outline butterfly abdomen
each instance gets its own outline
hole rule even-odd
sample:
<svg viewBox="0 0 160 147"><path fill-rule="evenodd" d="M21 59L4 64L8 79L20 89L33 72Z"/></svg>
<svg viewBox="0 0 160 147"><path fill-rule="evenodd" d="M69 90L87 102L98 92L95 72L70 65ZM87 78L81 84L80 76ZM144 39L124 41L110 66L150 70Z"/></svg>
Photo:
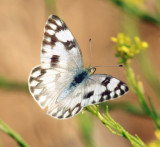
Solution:
<svg viewBox="0 0 160 147"><path fill-rule="evenodd" d="M84 70L80 71L77 71L77 73L74 77L72 81L69 85L70 86L67 86L64 90L59 96L57 99L57 102L61 101L63 99L69 94L70 94L70 92L74 91L78 85L84 81L88 76L88 73Z"/></svg>

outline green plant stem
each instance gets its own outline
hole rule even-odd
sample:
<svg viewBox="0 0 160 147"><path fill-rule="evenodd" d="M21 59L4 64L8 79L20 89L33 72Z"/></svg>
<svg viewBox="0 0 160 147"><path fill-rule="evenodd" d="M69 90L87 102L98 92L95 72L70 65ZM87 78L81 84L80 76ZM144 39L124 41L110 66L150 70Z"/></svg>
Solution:
<svg viewBox="0 0 160 147"><path fill-rule="evenodd" d="M140 68L142 71L144 75L144 76L155 92L155 93L158 97L159 99L160 97L160 80L158 78L156 70L153 68L152 63L147 55L147 53L145 52L141 52L143 53L139 53L137 57L139 64ZM131 16L125 13L124 18L123 24L122 26L125 33L132 37L135 36L139 36L139 32L137 24L137 19L133 18L135 17L129 17Z"/></svg>
<svg viewBox="0 0 160 147"><path fill-rule="evenodd" d="M141 108L140 106L136 106L136 104L132 104L128 102L109 102L108 100L107 105L109 106L110 110L110 111L117 110L122 110L132 115L134 115L142 117L147 117L147 116ZM102 103L101 105L100 103L100 109L104 111L105 109L106 111L106 103Z"/></svg>
<svg viewBox="0 0 160 147"><path fill-rule="evenodd" d="M122 9L124 11L130 14L134 15L139 18L146 21L150 22L157 25L160 25L160 20L159 18L152 15L144 11L135 5L133 4L131 4L127 2L120 0L109 0L112 2Z"/></svg>
<svg viewBox="0 0 160 147"><path fill-rule="evenodd" d="M56 14L57 12L56 2L58 1L55 0L45 0L45 3L48 10L51 14Z"/></svg>
<svg viewBox="0 0 160 147"><path fill-rule="evenodd" d="M108 129L111 133L121 136L127 139L128 140L129 140L133 147L144 147L146 146L140 138L136 135L134 136L132 135L128 132L119 124L115 121L114 120L109 114L108 111L108 106L106 109L106 114L104 114L102 115L99 111L99 107L94 105L92 106L90 106L86 107L86 110L99 118L99 119Z"/></svg>
<svg viewBox="0 0 160 147"><path fill-rule="evenodd" d="M140 102L142 106L143 110L145 110L146 113L150 115L150 108L149 110L148 106L145 101L144 94L143 94L141 89L140 88L140 87L137 83L135 79L135 77L133 71L129 65L127 64L125 64L125 65L127 72L127 78L131 87L133 90L138 96Z"/></svg>
<svg viewBox="0 0 160 147"><path fill-rule="evenodd" d="M0 88L2 88L8 90L17 90L28 91L28 88L27 83L20 83L8 80L7 78L0 76Z"/></svg>
<svg viewBox="0 0 160 147"><path fill-rule="evenodd" d="M158 129L160 129L160 117L157 117L157 115L155 115L155 109L152 108L154 108L152 104L151 107L152 107L151 110L146 102L144 94L140 86L137 82L135 78L134 73L130 65L126 63L123 65L125 65L127 73L127 76L128 82L131 88L136 94L138 98L142 108L147 115L153 119Z"/></svg>
<svg viewBox="0 0 160 147"><path fill-rule="evenodd" d="M0 130L12 137L15 141L16 139L17 144L21 147L29 147L29 145L27 145L27 143L23 140L21 136L11 129L6 123L1 120L0 121Z"/></svg>
<svg viewBox="0 0 160 147"><path fill-rule="evenodd" d="M139 64L144 75L144 76L155 92L155 93L160 100L160 89L159 91L160 87L160 79L159 81L157 73L156 71L153 67L151 62L149 58L146 54L143 53L142 55L142 53L138 55L138 60L140 64Z"/></svg>
<svg viewBox="0 0 160 147"><path fill-rule="evenodd" d="M85 114L79 114L78 117L78 121L80 128L82 134L86 145L88 147L95 147L95 143L93 137L92 139L93 129L93 124L94 122L92 118Z"/></svg>

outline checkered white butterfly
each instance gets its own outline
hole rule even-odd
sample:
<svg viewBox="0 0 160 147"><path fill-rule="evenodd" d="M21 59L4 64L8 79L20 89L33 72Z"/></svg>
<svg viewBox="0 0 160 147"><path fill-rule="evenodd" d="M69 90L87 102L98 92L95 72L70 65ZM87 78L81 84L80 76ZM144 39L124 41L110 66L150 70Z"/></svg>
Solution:
<svg viewBox="0 0 160 147"><path fill-rule="evenodd" d="M28 83L30 92L36 101L42 109L48 107L47 113L51 116L57 119L64 119L69 118L77 114L86 106L103 102L108 100L117 98L124 94L128 91L127 85L123 82L111 76L104 74L93 74L95 71L95 67L90 66L87 68L83 68L83 63L81 51L77 42L68 28L64 22L58 17L52 14L48 19L48 20L45 26L43 39L41 49L41 64L33 68L30 74Z"/></svg>

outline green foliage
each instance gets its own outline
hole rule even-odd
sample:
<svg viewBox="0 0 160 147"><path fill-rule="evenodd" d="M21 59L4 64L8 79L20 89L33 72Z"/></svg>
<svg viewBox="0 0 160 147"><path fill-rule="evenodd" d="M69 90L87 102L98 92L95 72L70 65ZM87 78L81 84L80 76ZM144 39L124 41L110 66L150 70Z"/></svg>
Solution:
<svg viewBox="0 0 160 147"><path fill-rule="evenodd" d="M27 145L27 143L23 140L21 136L11 129L6 123L1 120L0 121L0 130L7 134L15 140L20 147L29 147L29 145Z"/></svg>
<svg viewBox="0 0 160 147"><path fill-rule="evenodd" d="M149 59L148 55L143 53L141 53L137 56L139 57L137 58L139 63L140 63L139 65L142 71L144 76L147 80L148 82L151 86L158 98L160 99L160 79L157 77L159 77L157 72L153 66L153 62L152 64L151 61Z"/></svg>
<svg viewBox="0 0 160 147"><path fill-rule="evenodd" d="M144 9L142 5L142 1L141 3L142 0L108 0L110 1L117 5L120 8L126 13L131 14L133 16L135 16L141 19L142 20L144 20L151 23L158 25L160 25L160 21L159 17L160 13L159 15L160 11L156 16L152 14L151 14L145 10ZM157 2L157 7L159 3L159 0L155 1ZM135 1L137 2L134 2Z"/></svg>
<svg viewBox="0 0 160 147"><path fill-rule="evenodd" d="M110 132L116 135L121 136L129 140L133 147L144 147L146 146L140 138L136 135L134 136L132 135L128 132L119 124L110 116L108 110L108 105L106 109L106 114L101 114L99 111L99 106L93 105L91 106L86 107L86 110L99 118L99 119L106 127Z"/></svg>
<svg viewBox="0 0 160 147"><path fill-rule="evenodd" d="M15 82L7 79L7 78L0 76L0 88L2 88L8 90L19 90L17 91L21 90L24 91L28 91L28 88L27 83L25 83Z"/></svg>
<svg viewBox="0 0 160 147"><path fill-rule="evenodd" d="M45 0L45 3L47 8L49 12L49 13L54 14L56 14L57 10L56 5L57 1L55 0Z"/></svg>
<svg viewBox="0 0 160 147"><path fill-rule="evenodd" d="M157 140L152 141L149 143L148 143L147 147L160 147L160 130L156 130L155 133L155 137L156 135Z"/></svg>
<svg viewBox="0 0 160 147"><path fill-rule="evenodd" d="M145 49L149 46L148 45L146 42L142 42L138 37L138 40L137 42L136 39L137 37L134 37L134 39L130 38L130 37L123 34L121 34L121 37L117 36L117 38L112 38L112 41L116 43L116 48L115 46L117 57L120 58L120 61L122 65L123 63L126 69L126 75L130 89L136 94L139 100L141 106L146 115L147 115L154 120L155 123L157 128L160 129L160 115L158 115L152 103L151 99L149 99L150 106L147 104L146 99L144 94L143 85L141 81L140 81L138 77L135 77L135 73L134 73L132 68L131 67L130 62L131 64L131 59L138 53L140 53L140 51ZM127 48L126 49L124 52L123 47ZM135 40L134 42L132 41L131 43L131 40ZM132 53L132 56L130 56L130 53ZM127 53L126 51L127 49Z"/></svg>
<svg viewBox="0 0 160 147"><path fill-rule="evenodd" d="M93 126L93 122L92 118L85 114L79 114L78 116L78 120L81 131L83 135L83 137L87 147L95 147L95 144L93 139L92 138Z"/></svg>
<svg viewBox="0 0 160 147"><path fill-rule="evenodd" d="M146 117L146 115L142 109L140 109L142 108L136 105L137 104L132 104L128 102L112 102L114 101L110 102L108 100L108 102L100 104L100 110L104 111L106 108L106 103L110 109L110 111L117 110L122 110L128 113L129 114L138 116L142 117Z"/></svg>

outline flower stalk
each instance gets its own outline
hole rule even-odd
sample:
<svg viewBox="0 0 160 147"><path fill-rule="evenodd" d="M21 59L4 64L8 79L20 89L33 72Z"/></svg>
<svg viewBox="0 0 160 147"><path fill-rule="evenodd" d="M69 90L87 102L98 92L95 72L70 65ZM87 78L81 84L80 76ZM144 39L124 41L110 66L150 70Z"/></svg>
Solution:
<svg viewBox="0 0 160 147"><path fill-rule="evenodd" d="M86 107L86 110L99 118L99 119L105 126L110 132L116 135L126 138L128 140L129 140L133 147L146 147L146 146L140 138L136 135L134 136L132 135L128 132L119 124L111 117L108 111L108 105L106 108L106 114L101 114L99 111L99 106L94 105Z"/></svg>
<svg viewBox="0 0 160 147"><path fill-rule="evenodd" d="M6 123L1 120L0 121L0 130L5 133L7 134L15 140L20 147L29 147L29 145L23 140L21 136L11 129Z"/></svg>
<svg viewBox="0 0 160 147"><path fill-rule="evenodd" d="M149 102L150 106L147 104L146 99L144 94L143 85L139 78L135 77L135 74L131 67L130 62L131 64L131 59L133 59L136 55L142 51L147 49L148 48L148 44L146 42L142 41L141 41L139 37L130 38L130 37L122 33L120 33L116 36L118 37L112 37L111 40L116 43L115 50L116 48L116 57L120 58L119 63L123 64L126 69L126 75L128 83L130 88L137 96L140 104L142 108L146 115L147 115L151 118L152 118L155 123L157 128L160 129L160 118L155 109L152 103L151 99L149 99Z"/></svg>

